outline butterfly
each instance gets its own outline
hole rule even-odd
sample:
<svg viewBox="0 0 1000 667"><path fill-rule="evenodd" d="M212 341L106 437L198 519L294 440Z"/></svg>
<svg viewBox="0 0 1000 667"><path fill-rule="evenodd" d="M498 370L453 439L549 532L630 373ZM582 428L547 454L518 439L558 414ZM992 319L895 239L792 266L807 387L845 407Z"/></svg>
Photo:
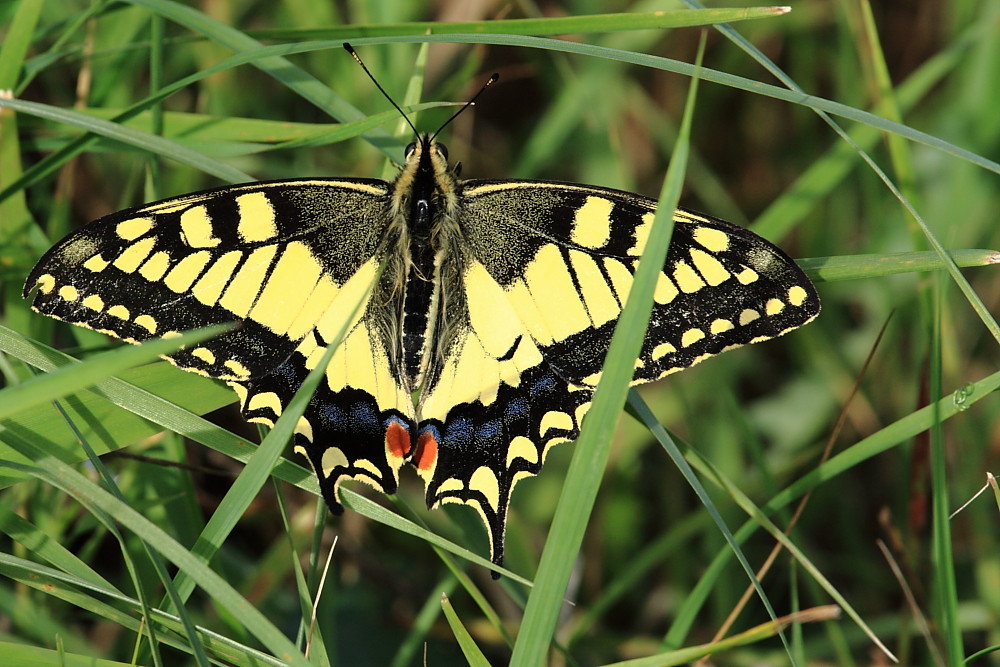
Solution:
<svg viewBox="0 0 1000 667"><path fill-rule="evenodd" d="M501 566L509 500L516 483L539 472L551 446L576 439L596 386L614 327L624 305L654 217L656 200L620 190L565 182L530 180L461 180L436 135L418 134L393 182L367 178L307 178L227 186L168 199L107 215L68 235L45 254L27 277L23 293L40 313L135 343L215 323L238 322L236 329L166 357L180 368L224 381L237 392L245 419L271 425L330 345L337 346L320 385L295 428L294 449L309 460L331 512L342 513L338 487L346 480L360 480L390 495L397 490L401 467L412 466L425 483L427 506L461 502L477 509L488 531L492 562ZM676 209L671 247L656 286L652 314L632 383L652 382L733 347L773 338L813 320L821 308L815 288L793 260L773 244L737 225L684 209Z"/></svg>

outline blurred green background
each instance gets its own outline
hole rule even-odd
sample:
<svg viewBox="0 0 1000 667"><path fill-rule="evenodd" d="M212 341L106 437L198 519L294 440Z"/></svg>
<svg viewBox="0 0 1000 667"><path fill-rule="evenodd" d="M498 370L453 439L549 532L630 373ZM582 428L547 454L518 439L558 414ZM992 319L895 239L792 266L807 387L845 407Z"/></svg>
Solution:
<svg viewBox="0 0 1000 667"><path fill-rule="evenodd" d="M53 161L83 131L64 118L0 107L0 324L80 357L109 345L104 338L32 315L19 295L23 278L48 246L85 222L123 207L222 184L213 159L260 180L313 176L389 176L411 137L395 118L368 136L329 143L333 122L358 119L338 99L370 116L390 106L338 43L350 38L383 87L401 103L468 100L493 71L502 79L444 132L451 158L468 178L548 178L620 188L657 196L691 79L663 69L515 44L431 43L421 92L412 93L419 44L365 44L389 34L388 24L572 16L678 8L655 2L216 2L181 4L264 44L331 40L329 47L288 57L315 81L281 80L250 64L224 70L184 87L128 123L203 156L202 170L107 136ZM797 481L813 493L790 537L905 665L941 664L1000 644L1000 534L995 496L983 495L944 527L939 512L956 508L980 490L1000 456L1000 405L988 379L998 372L998 342L986 325L1000 309L1000 274L994 266L962 270L984 307L975 307L943 270L884 275L871 258L850 261L856 278L817 280L825 309L816 322L786 337L723 355L640 391L660 421L760 507ZM803 0L787 15L733 23L731 28L785 71L806 93L887 118L970 152L977 160L839 119L913 204L936 239L947 249L1000 249L1000 113L1000 1L882 2ZM269 485L240 519L211 565L282 631L294 638L302 616L292 546L315 580L309 557L338 539L318 621L326 644L311 659L349 665L425 664L456 664L465 661L438 607L439 595L447 590L465 627L495 665L511 655L502 631L516 632L527 588L491 582L485 569L456 560L473 581L462 585L426 542L353 512L326 520L314 496L283 484L280 502ZM748 584L734 560L707 567L729 549L707 513L644 425L624 417L571 582L551 664L600 664L710 641ZM727 85L703 81L699 91L683 205L754 228L798 259L929 251L928 240L896 197L812 108ZM27 0L0 4L0 84L15 98L109 120L154 90L223 61L240 43L218 26L200 30L153 14L160 3L47 2L32 10ZM106 460L130 505L190 548L241 466L217 452L160 429L118 422L105 448L189 464L192 470L121 457ZM12 558L54 564L37 540L47 537L131 596L135 593L115 539L85 509L43 481L10 473L0 494L4 548ZM128 662L137 643L135 628L103 606L32 587L5 562L0 583L0 640ZM508 568L532 578L573 448L554 448L541 475L518 486L508 524ZM791 654L803 664L885 664L855 623L843 619L790 630ZM693 28L601 32L596 28L567 40L693 63L701 30ZM404 470L400 501L435 532L484 554L485 542L471 508L425 512L418 478ZM783 552L762 584L779 615L831 602L811 577ZM726 36L709 27L703 67L774 85L781 83ZM48 409L0 423L0 445L21 437L81 452L73 436ZM200 413L235 398L209 382L161 369L165 390ZM193 619L241 645L261 645L209 595L196 592L186 606ZM715 665L785 664L791 658L773 637L716 655ZM730 495L705 478L716 507L734 531L747 517ZM137 577L155 602L163 593L134 535L122 539L140 563ZM758 568L775 540L759 530L741 545L751 565ZM0 361L8 390L31 375L8 346ZM835 454L863 445L830 474L811 477L829 440ZM231 404L210 419L244 437L257 437ZM735 622L736 632L769 620L755 596ZM418 129L432 131L453 111L448 106L412 114ZM196 664L182 641L180 648L161 647L166 664ZM227 664L260 664L237 651L212 655ZM936 415L917 411L942 396L954 408ZM794 503L770 516L780 528L788 524ZM382 504L390 502L368 488L350 487ZM879 541L901 572L895 577Z"/></svg>

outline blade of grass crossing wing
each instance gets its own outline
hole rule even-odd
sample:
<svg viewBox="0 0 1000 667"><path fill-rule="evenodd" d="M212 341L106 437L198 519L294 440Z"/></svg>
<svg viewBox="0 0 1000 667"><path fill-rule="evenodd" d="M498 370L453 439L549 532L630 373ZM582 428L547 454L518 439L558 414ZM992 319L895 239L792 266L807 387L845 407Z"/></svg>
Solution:
<svg viewBox="0 0 1000 667"><path fill-rule="evenodd" d="M90 359L26 381L20 384L0 390L0 420L13 416L34 405L55 399L88 387L125 369L142 364L174 351L185 345L190 345L221 334L231 329L231 325L218 325L186 333L177 338L152 340L137 346L123 346L96 356Z"/></svg>
<svg viewBox="0 0 1000 667"><path fill-rule="evenodd" d="M268 479L292 436L297 422L303 414L319 384L325 377L327 367L354 318L367 301L372 285L365 292L351 310L351 317L346 319L340 330L330 343L318 365L312 369L287 406L283 409L277 422L250 458L206 525L191 551L192 555L206 563L210 561ZM177 575L175 582L182 600L187 600L194 588L194 582L182 569Z"/></svg>
<svg viewBox="0 0 1000 667"><path fill-rule="evenodd" d="M671 159L658 202L657 211L645 250L637 268L627 302L614 332L600 381L573 452L573 456L524 614L510 664L542 665L553 636L566 589L582 540L617 423L651 312L654 287L665 260L673 227L673 214L681 192L698 81L697 75L692 82L676 147ZM704 47L704 37L699 48L698 64Z"/></svg>
<svg viewBox="0 0 1000 667"><path fill-rule="evenodd" d="M153 393L151 389L113 377L105 377L92 388L96 394L140 417L190 439L245 464L256 450L243 439ZM461 557L488 567L489 561L435 534L349 489L341 489L342 497L345 506L374 521L385 524L444 548ZM69 356L28 339L0 325L0 350L43 370L52 371L66 365L76 365L78 361ZM318 482L313 472L296 463L282 458L271 473L276 477L319 496ZM78 459L64 455L65 460L75 463ZM4 444L0 441L0 453Z"/></svg>

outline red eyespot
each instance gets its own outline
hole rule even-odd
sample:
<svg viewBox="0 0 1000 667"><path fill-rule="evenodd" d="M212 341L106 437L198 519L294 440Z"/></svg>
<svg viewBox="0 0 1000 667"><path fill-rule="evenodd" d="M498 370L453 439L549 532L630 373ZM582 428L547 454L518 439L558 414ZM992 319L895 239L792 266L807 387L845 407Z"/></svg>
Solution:
<svg viewBox="0 0 1000 667"><path fill-rule="evenodd" d="M414 462L418 469L425 471L430 470L435 464L438 451L438 444L433 434L429 431L425 431L419 436L414 457Z"/></svg>
<svg viewBox="0 0 1000 667"><path fill-rule="evenodd" d="M386 429L386 444L388 449L392 455L399 458L404 458L411 450L410 435L408 431L403 425L396 421L392 421Z"/></svg>

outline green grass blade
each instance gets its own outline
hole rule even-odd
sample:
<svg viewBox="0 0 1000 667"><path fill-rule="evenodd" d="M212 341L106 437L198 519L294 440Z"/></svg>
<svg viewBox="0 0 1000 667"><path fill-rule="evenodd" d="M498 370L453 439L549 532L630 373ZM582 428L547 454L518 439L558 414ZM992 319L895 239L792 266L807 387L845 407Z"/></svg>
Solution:
<svg viewBox="0 0 1000 667"><path fill-rule="evenodd" d="M87 580L29 561L0 552L0 574L25 585L89 611L109 622L117 624L133 632L141 631L144 619L132 615L140 610L140 601L123 594L112 587L91 583ZM284 667L285 663L263 652L199 626L199 639L213 655L229 664L250 667L265 665L276 667ZM192 652L187 640L181 637L183 628L177 616L153 608L151 617L158 624L160 642L188 653Z"/></svg>
<svg viewBox="0 0 1000 667"><path fill-rule="evenodd" d="M967 383L949 394L889 424L834 456L814 470L803 475L774 497L762 509L769 515L825 481L836 477L859 464L932 428L935 423L941 423L965 411L1000 388L1000 370L976 382Z"/></svg>
<svg viewBox="0 0 1000 667"><path fill-rule="evenodd" d="M8 664L23 667L50 667L56 665L63 667L129 667L128 663L97 658L89 655L80 654L59 650L49 649L10 642L0 642L0 651Z"/></svg>
<svg viewBox="0 0 1000 667"><path fill-rule="evenodd" d="M923 251L874 255L844 255L829 257L801 259L796 261L812 280L826 282L878 277L906 273L941 270L947 265L936 252ZM949 255L957 266L964 267L990 266L1000 264L1000 251L981 249L951 250Z"/></svg>
<svg viewBox="0 0 1000 667"><path fill-rule="evenodd" d="M245 182L255 180L251 176L223 163L218 162L197 151L191 149L168 139L78 112L39 103L21 100L7 100L0 98L0 108L6 107L17 111L60 123L75 126L94 134L102 136L145 150L152 150L159 154L230 182Z"/></svg>
<svg viewBox="0 0 1000 667"><path fill-rule="evenodd" d="M176 350L183 346L197 343L232 329L229 325L218 325L183 334L172 339L155 339L138 346L124 346L97 356L85 362L28 380L19 385L0 390L0 420L10 417L39 403L56 399L94 384L106 377L131 367L145 363Z"/></svg>
<svg viewBox="0 0 1000 667"><path fill-rule="evenodd" d="M463 22L432 21L391 24L338 26L326 28L286 29L270 29L254 31L252 36L262 39L298 41L309 39L352 40L376 33L383 36L470 34L503 34L545 36L572 34L605 33L618 31L653 30L709 25L772 17L787 13L787 7L754 7L750 8L729 8L694 10L672 10L535 18L503 19Z"/></svg>
<svg viewBox="0 0 1000 667"><path fill-rule="evenodd" d="M511 660L513 665L544 665L573 565L581 543L610 448L610 444L621 410L651 312L655 283L664 263L673 229L673 214L681 192L698 81L697 76L692 82L681 128L658 202L656 215L624 309L615 329L600 380L577 443L535 579L535 585L528 600Z"/></svg>
<svg viewBox="0 0 1000 667"><path fill-rule="evenodd" d="M952 534L949 515L950 507L948 470L949 466L949 454L946 450L943 428L943 422L947 417L943 414L941 400L936 400L929 406L932 422L929 429L931 467L931 517L932 523L931 550L934 576L931 585L933 593L932 607L939 626L947 663L957 665L964 661L963 637L958 614L958 599ZM944 307L945 281L938 275L934 288L934 309L929 366L929 391L932 398L941 397L943 392L942 325Z"/></svg>
<svg viewBox="0 0 1000 667"><path fill-rule="evenodd" d="M469 665L473 667L489 667L490 664L471 636L452 606L447 596L442 594L440 603L449 626L456 638L464 656Z"/></svg>
<svg viewBox="0 0 1000 667"><path fill-rule="evenodd" d="M3 43L0 47L0 90L14 90L22 71L26 56L31 47L32 41L42 8L42 3L33 2L26 0L18 2L14 17L8 27Z"/></svg>
<svg viewBox="0 0 1000 667"><path fill-rule="evenodd" d="M994 161L930 134L846 104L710 69L703 68L700 75L703 80L806 107L875 127L885 132L897 134L914 142L928 146L991 172L1000 174L1000 162ZM415 37L360 38L352 41L355 46L363 44L430 42L483 43L505 46L517 46L597 57L694 77L696 69L691 64L657 56L586 44L528 36L506 35L499 37L487 35L428 35Z"/></svg>
<svg viewBox="0 0 1000 667"><path fill-rule="evenodd" d="M876 645L895 661L894 657L881 642L853 607L827 578L795 544L730 480L725 478L711 463L704 460L689 448L690 456L696 461L700 472L726 491L751 519L763 526L771 536L783 546L823 589L856 623ZM685 458L664 428L660 425L644 402L633 392L629 403L660 443L668 452L675 463L690 473L691 478L696 479ZM716 521L727 535L727 541L757 590L772 617L774 623L778 620L752 569L739 548L736 539L728 533L728 529L720 518ZM708 498L707 494L700 484L693 484L700 498ZM709 511L717 514L711 504L706 504Z"/></svg>
<svg viewBox="0 0 1000 667"><path fill-rule="evenodd" d="M281 56L269 56L262 58L253 58L253 65L276 79L338 120L350 121L364 119L364 114L334 92L327 85ZM265 45L241 32L194 9L169 0L129 0L130 4L144 7L205 37L236 52L251 53L263 49Z"/></svg>

